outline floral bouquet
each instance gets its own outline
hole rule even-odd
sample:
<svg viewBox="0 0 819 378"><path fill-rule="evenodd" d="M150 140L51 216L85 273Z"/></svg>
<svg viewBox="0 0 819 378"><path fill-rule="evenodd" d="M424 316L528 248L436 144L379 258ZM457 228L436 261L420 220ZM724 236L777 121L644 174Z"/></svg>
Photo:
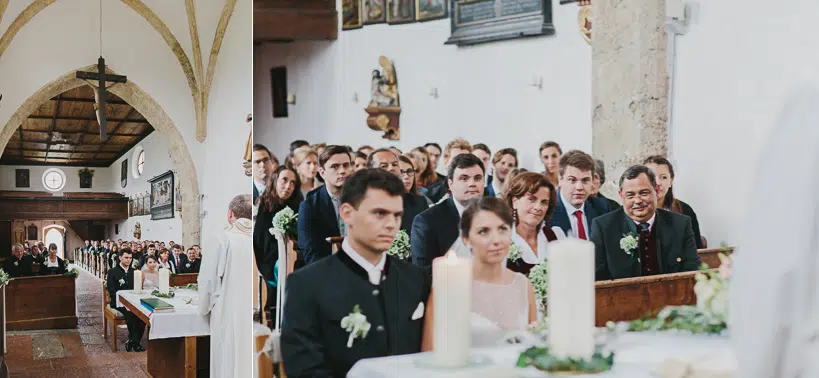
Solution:
<svg viewBox="0 0 819 378"><path fill-rule="evenodd" d="M386 254L405 260L410 260L412 255L410 244L410 240L407 232L403 230L399 230L396 235L395 239Z"/></svg>
<svg viewBox="0 0 819 378"><path fill-rule="evenodd" d="M518 264L517 262L521 259L521 250L519 246L513 242L510 245L509 251L507 257L508 261Z"/></svg>
<svg viewBox="0 0 819 378"><path fill-rule="evenodd" d="M0 287L4 286L10 279L10 277L4 270L0 269Z"/></svg>
<svg viewBox="0 0 819 378"><path fill-rule="evenodd" d="M544 261L532 268L529 274L529 278L534 290L534 293L537 303L539 303L541 308L545 310L547 301L548 287L548 261Z"/></svg>
<svg viewBox="0 0 819 378"><path fill-rule="evenodd" d="M63 275L66 276L71 276L69 277L77 278L79 275L79 271L77 268L73 268L71 269L66 271Z"/></svg>
<svg viewBox="0 0 819 378"><path fill-rule="evenodd" d="M272 222L273 226L270 231L273 235L273 229L278 229L285 235L292 237L296 237L298 232L297 228L298 218L297 214L289 207L285 207L274 215Z"/></svg>

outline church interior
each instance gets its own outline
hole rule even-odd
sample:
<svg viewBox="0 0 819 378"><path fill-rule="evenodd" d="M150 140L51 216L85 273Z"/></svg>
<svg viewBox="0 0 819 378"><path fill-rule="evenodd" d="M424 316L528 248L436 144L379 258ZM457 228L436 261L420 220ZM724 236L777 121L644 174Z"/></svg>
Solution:
<svg viewBox="0 0 819 378"><path fill-rule="evenodd" d="M35 0L27 1L0 1L0 200L0 256L4 331L0 343L0 377L26 377L62 375L90 377L209 376L209 324L197 313L196 286L201 263L218 255L218 234L234 223L227 215L231 199L247 193L250 178L242 164L251 129L245 118L252 112L251 43L251 8L249 0L165 2L161 1ZM149 283L162 293L169 284L177 320L169 315L164 322L191 324L184 335L164 328L151 307L117 297L117 279L111 278L117 269L128 272L127 283L133 286L136 273L146 272L139 285L150 298ZM131 267L120 256L129 256Z"/></svg>

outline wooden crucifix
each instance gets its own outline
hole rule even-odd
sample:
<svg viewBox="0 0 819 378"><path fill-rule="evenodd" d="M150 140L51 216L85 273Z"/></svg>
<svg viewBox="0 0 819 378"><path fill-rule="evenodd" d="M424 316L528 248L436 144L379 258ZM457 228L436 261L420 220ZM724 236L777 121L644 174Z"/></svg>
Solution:
<svg viewBox="0 0 819 378"><path fill-rule="evenodd" d="M107 138L106 118L107 104L107 93L106 82L119 83L127 83L127 77L121 75L105 74L105 59L100 55L98 62L97 72L89 72L77 71L76 78L89 81L94 80L99 82L98 86L95 90L95 95L96 99L95 108L100 129L100 139L104 142Z"/></svg>

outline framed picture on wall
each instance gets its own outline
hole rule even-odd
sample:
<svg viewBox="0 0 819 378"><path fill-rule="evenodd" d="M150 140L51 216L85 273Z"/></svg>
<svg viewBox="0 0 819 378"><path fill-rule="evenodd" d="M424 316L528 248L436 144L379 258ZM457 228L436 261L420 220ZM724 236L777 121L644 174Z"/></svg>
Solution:
<svg viewBox="0 0 819 378"><path fill-rule="evenodd" d="M143 210L141 215L149 215L151 214L150 209L150 197L146 195L142 199L142 208Z"/></svg>
<svg viewBox="0 0 819 378"><path fill-rule="evenodd" d="M157 220L174 218L174 192L175 188L173 171L167 171L167 172L149 180L151 185L150 200L150 212L152 220Z"/></svg>
<svg viewBox="0 0 819 378"><path fill-rule="evenodd" d="M30 173L29 169L15 169L15 183L16 188L30 188Z"/></svg>
<svg viewBox="0 0 819 378"><path fill-rule="evenodd" d="M342 0L342 30L348 30L360 28L362 27L362 23L361 6L360 0Z"/></svg>
<svg viewBox="0 0 819 378"><path fill-rule="evenodd" d="M387 24L399 24L415 22L416 21L415 10L415 0L387 0Z"/></svg>
<svg viewBox="0 0 819 378"><path fill-rule="evenodd" d="M36 225L32 224L26 227L26 240L33 241L38 240L38 228Z"/></svg>
<svg viewBox="0 0 819 378"><path fill-rule="evenodd" d="M416 16L418 21L422 22L448 18L448 0L415 0Z"/></svg>
<svg viewBox="0 0 819 378"><path fill-rule="evenodd" d="M362 24L366 25L384 23L386 22L386 5L385 7L386 0L362 0Z"/></svg>

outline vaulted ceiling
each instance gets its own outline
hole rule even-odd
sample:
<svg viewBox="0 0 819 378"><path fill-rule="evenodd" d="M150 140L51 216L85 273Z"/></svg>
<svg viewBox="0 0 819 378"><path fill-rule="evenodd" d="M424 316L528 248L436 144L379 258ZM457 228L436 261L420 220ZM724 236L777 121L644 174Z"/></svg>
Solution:
<svg viewBox="0 0 819 378"><path fill-rule="evenodd" d="M87 85L67 91L44 103L21 124L9 141L0 159L0 165L34 165L96 167L108 167L155 130L140 113L120 98L110 93L107 103L107 128L108 138L105 142L100 140L100 132L94 109L95 102L93 89Z"/></svg>

